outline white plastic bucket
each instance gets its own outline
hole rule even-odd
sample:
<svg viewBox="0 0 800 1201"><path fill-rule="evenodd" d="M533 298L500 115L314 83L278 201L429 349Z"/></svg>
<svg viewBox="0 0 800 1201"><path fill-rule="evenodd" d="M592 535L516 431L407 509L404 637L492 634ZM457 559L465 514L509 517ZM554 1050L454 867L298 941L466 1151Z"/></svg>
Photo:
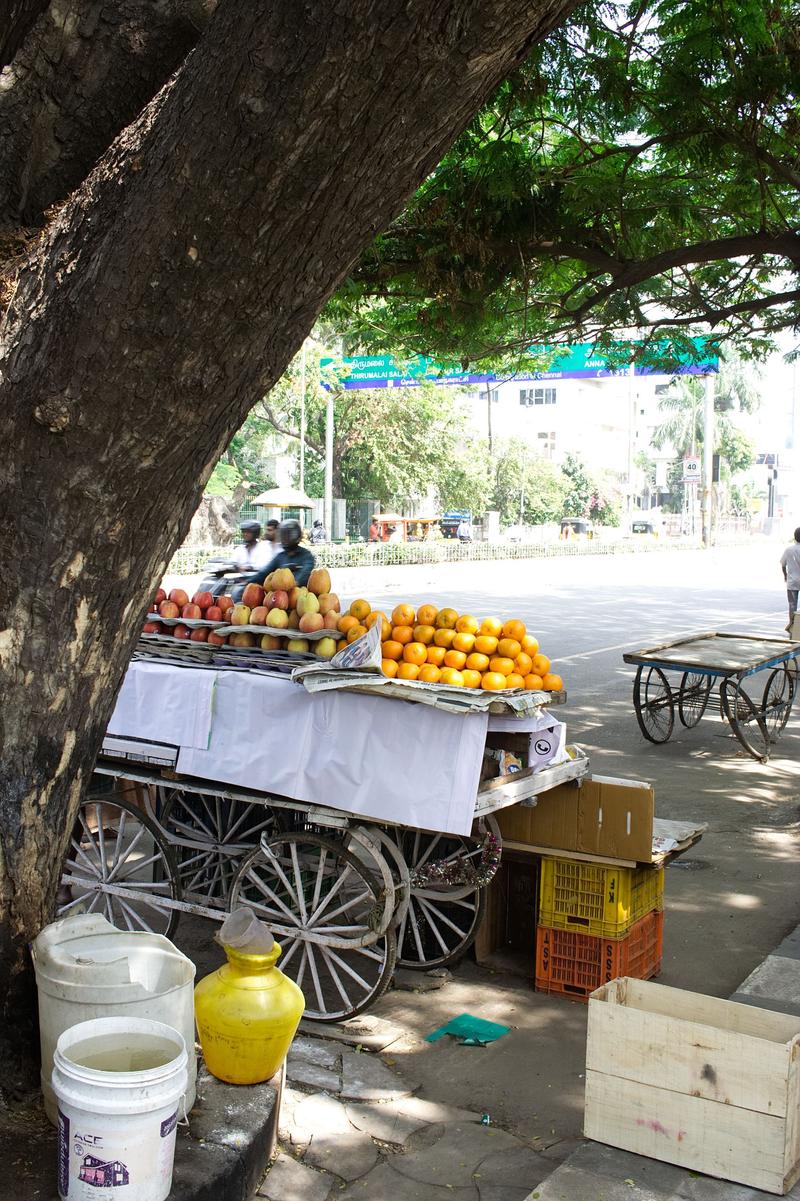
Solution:
<svg viewBox="0 0 800 1201"><path fill-rule="evenodd" d="M75 1025L60 1035L55 1051L52 1083L58 1106L58 1192L63 1201L164 1201L171 1189L177 1122L183 1115L183 1104L187 1083L187 1053L181 1034L166 1024L138 1018L102 1018Z"/></svg>
<svg viewBox="0 0 800 1201"><path fill-rule="evenodd" d="M196 1078L193 993L195 965L163 935L119 930L100 915L88 913L66 917L43 928L32 947L38 990L41 1056L41 1082L46 1112L54 1126L57 1121L56 1104L51 1085L54 1049L61 1033L75 1024L101 1017L140 1017L168 1023L182 1034L188 1053L189 1082L186 1099L187 1112L194 1105Z"/></svg>

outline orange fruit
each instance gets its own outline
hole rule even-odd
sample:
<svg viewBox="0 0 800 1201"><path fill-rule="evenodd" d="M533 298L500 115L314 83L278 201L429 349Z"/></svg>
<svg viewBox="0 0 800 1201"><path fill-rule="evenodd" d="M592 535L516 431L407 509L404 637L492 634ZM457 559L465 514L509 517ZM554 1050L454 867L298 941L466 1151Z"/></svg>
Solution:
<svg viewBox="0 0 800 1201"><path fill-rule="evenodd" d="M519 642L512 638L506 637L499 640L497 648L497 653L502 656L514 659L520 654L522 648Z"/></svg>
<svg viewBox="0 0 800 1201"><path fill-rule="evenodd" d="M547 673L543 680L543 690L553 692L562 690L563 686L563 680L557 673Z"/></svg>
<svg viewBox="0 0 800 1201"><path fill-rule="evenodd" d="M352 602L350 606L349 613L361 623L371 614L371 604L367 600L361 599L357 599Z"/></svg>
<svg viewBox="0 0 800 1201"><path fill-rule="evenodd" d="M340 618L337 624L338 630L342 633L347 634L350 629L359 624L358 620L354 616L347 614Z"/></svg>
<svg viewBox="0 0 800 1201"><path fill-rule="evenodd" d="M391 634L391 626L385 614L379 611L371 612L364 620L363 623L367 629L371 629L378 619L381 623L381 640L384 641L390 638Z"/></svg>
<svg viewBox="0 0 800 1201"><path fill-rule="evenodd" d="M493 656L490 661L490 673L499 673L506 677L514 671L514 664L512 659L501 656Z"/></svg>
<svg viewBox="0 0 800 1201"><path fill-rule="evenodd" d="M433 626L426 624L420 624L415 627L413 632L414 636L414 641L428 645L434 641L435 629Z"/></svg>
<svg viewBox="0 0 800 1201"><path fill-rule="evenodd" d="M526 634L521 640L522 649L524 652L532 657L539 651L539 642L535 637Z"/></svg>
<svg viewBox="0 0 800 1201"><path fill-rule="evenodd" d="M526 626L519 620L513 619L508 621L503 625L502 632L505 637L511 638L521 642L526 635Z"/></svg>
<svg viewBox="0 0 800 1201"><path fill-rule="evenodd" d="M495 653L498 645L498 641L496 637L492 635L485 635L481 634L475 639L474 650L482 654L489 656Z"/></svg>
<svg viewBox="0 0 800 1201"><path fill-rule="evenodd" d="M490 617L483 620L480 626L479 634L499 637L503 628L503 624L498 617Z"/></svg>
<svg viewBox="0 0 800 1201"><path fill-rule="evenodd" d="M383 659L381 666L382 673L389 678L393 678L397 675L398 665L396 661L392 659Z"/></svg>
<svg viewBox="0 0 800 1201"><path fill-rule="evenodd" d="M420 669L418 665L407 662L403 662L398 665L397 678L404 680L413 680L417 679Z"/></svg>
<svg viewBox="0 0 800 1201"><path fill-rule="evenodd" d="M419 624L434 626L438 612L438 608L432 604L428 603L421 606L417 613L417 620Z"/></svg>
<svg viewBox="0 0 800 1201"><path fill-rule="evenodd" d="M489 656L479 653L472 653L467 657L466 666L469 670L473 670L481 672L485 671L489 666Z"/></svg>
<svg viewBox="0 0 800 1201"><path fill-rule="evenodd" d="M543 677L548 673L550 666L550 661L548 657L540 652L533 656L533 663L532 661L533 672Z"/></svg>
<svg viewBox="0 0 800 1201"><path fill-rule="evenodd" d="M402 603L396 606L392 613L392 622L394 626L413 626L415 619L415 611L411 605Z"/></svg>
<svg viewBox="0 0 800 1201"><path fill-rule="evenodd" d="M420 667L417 679L420 681L434 684L440 682L441 673L438 667L429 663L427 663Z"/></svg>
<svg viewBox="0 0 800 1201"><path fill-rule="evenodd" d="M387 640L382 645L381 649L384 660L401 660L403 653L403 644L393 640Z"/></svg>
<svg viewBox="0 0 800 1201"><path fill-rule="evenodd" d="M435 645L448 649L452 644L455 637L455 631L451 628L437 628L434 638Z"/></svg>
<svg viewBox="0 0 800 1201"><path fill-rule="evenodd" d="M396 625L391 632L391 636L394 641L399 642L404 645L409 643L414 640L413 629L407 625Z"/></svg>
<svg viewBox="0 0 800 1201"><path fill-rule="evenodd" d="M348 643L351 643L364 635L368 632L365 626L357 623L357 624L351 627L347 632L346 638Z"/></svg>
<svg viewBox="0 0 800 1201"><path fill-rule="evenodd" d="M461 632L455 634L452 645L454 649L467 653L471 652L474 646L475 640L475 634Z"/></svg>
<svg viewBox="0 0 800 1201"><path fill-rule="evenodd" d="M444 662L447 667L459 670L465 665L467 656L464 652L450 649L446 652Z"/></svg>
<svg viewBox="0 0 800 1201"><path fill-rule="evenodd" d="M440 629L454 629L459 617L457 611L452 608L444 608L439 611L435 620L436 627Z"/></svg>
<svg viewBox="0 0 800 1201"><path fill-rule="evenodd" d="M515 658L515 670L524 677L532 671L532 658L522 650Z"/></svg>
<svg viewBox="0 0 800 1201"><path fill-rule="evenodd" d="M536 674L527 674L524 679L524 687L528 690L532 690L541 691L543 687L543 681L542 677Z"/></svg>
<svg viewBox="0 0 800 1201"><path fill-rule="evenodd" d="M464 678L461 672L451 667L444 667L441 671L440 682L443 684L448 684L452 686L464 686Z"/></svg>
<svg viewBox="0 0 800 1201"><path fill-rule="evenodd" d="M506 676L500 673L491 671L483 674L481 681L481 689L489 691L497 691L506 688Z"/></svg>
<svg viewBox="0 0 800 1201"><path fill-rule="evenodd" d="M506 677L506 688L518 688L520 689L524 687L524 680L523 676L517 673L512 673Z"/></svg>
<svg viewBox="0 0 800 1201"><path fill-rule="evenodd" d="M477 619L470 615L462 615L456 620L455 628L458 633L467 634L477 634L479 627L479 623Z"/></svg>
<svg viewBox="0 0 800 1201"><path fill-rule="evenodd" d="M423 643L417 642L412 642L405 645L403 653L403 661L414 664L419 667L426 663L427 659L427 650Z"/></svg>
<svg viewBox="0 0 800 1201"><path fill-rule="evenodd" d="M446 648L442 646L435 645L427 647L427 662L435 666L440 667L444 662L446 652Z"/></svg>
<svg viewBox="0 0 800 1201"><path fill-rule="evenodd" d="M462 671L464 687L476 689L480 687L482 675L481 671L466 669Z"/></svg>

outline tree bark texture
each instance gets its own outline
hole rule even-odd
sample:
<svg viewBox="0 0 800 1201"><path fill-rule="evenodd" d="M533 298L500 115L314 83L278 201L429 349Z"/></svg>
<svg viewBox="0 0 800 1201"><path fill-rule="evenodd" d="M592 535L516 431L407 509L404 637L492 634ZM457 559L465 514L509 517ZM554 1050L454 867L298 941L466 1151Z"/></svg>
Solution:
<svg viewBox="0 0 800 1201"><path fill-rule="evenodd" d="M40 227L47 209L63 201L82 181L121 130L130 124L176 70L196 42L211 7L207 0L119 0L112 4L95 0L54 0L32 30L0 81L0 226Z"/></svg>
<svg viewBox="0 0 800 1201"><path fill-rule="evenodd" d="M0 791L0 1036L17 1048L25 1003L25 944L50 917L66 841L149 599L183 536L216 460L254 401L277 380L331 293L376 232L388 224L494 87L568 10L570 0L333 0L297 0L291 4L225 0L176 78L124 133L55 219L50 232L17 280L0 359L0 615L0 681L2 685Z"/></svg>
<svg viewBox="0 0 800 1201"><path fill-rule="evenodd" d="M13 59L34 22L47 6L49 0L5 0L5 9L0 16L0 70Z"/></svg>

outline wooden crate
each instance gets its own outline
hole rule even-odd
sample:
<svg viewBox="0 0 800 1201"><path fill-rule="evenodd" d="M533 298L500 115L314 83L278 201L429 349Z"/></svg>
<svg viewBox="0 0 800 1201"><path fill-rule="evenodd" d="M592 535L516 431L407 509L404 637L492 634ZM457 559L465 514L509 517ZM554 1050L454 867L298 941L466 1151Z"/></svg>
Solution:
<svg viewBox="0 0 800 1201"><path fill-rule="evenodd" d="M603 985L589 999L584 1135L594 1140L720 1178L778 1194L786 1194L800 1174L800 1018L663 986L625 978Z"/></svg>

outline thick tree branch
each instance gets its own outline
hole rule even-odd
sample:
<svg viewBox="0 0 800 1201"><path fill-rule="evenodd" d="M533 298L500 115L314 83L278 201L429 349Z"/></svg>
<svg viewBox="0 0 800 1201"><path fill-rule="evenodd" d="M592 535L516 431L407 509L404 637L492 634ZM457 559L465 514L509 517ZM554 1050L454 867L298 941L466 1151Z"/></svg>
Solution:
<svg viewBox="0 0 800 1201"><path fill-rule="evenodd" d="M301 441L301 434L299 430L290 428L278 418L266 398L262 398L261 407L267 419L276 431L295 440ZM305 443L318 454L324 457L324 447L313 439L306 432Z"/></svg>

